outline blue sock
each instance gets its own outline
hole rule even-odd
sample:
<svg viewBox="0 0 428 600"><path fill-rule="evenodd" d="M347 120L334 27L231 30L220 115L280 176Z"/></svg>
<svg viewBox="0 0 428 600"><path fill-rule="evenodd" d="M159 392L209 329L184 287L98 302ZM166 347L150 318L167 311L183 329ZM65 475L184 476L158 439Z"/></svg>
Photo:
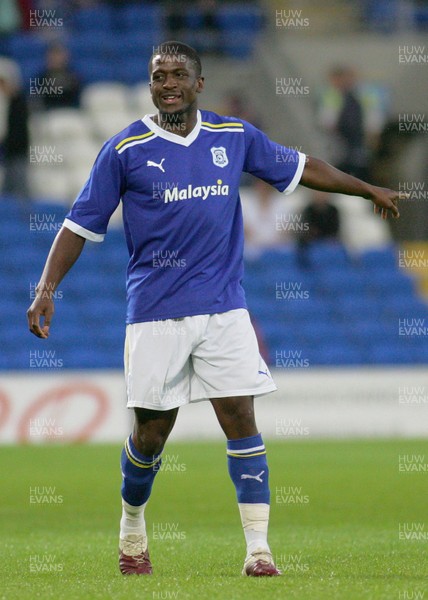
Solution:
<svg viewBox="0 0 428 600"><path fill-rule="evenodd" d="M161 465L161 453L147 457L138 452L132 440L131 434L125 442L121 457L121 466L123 479L121 488L122 498L129 504L135 506L139 506L145 503L149 498L155 476Z"/></svg>
<svg viewBox="0 0 428 600"><path fill-rule="evenodd" d="M227 445L228 467L230 476L235 486L237 495L238 503L254 504L258 503L269 504L270 498L268 479L269 472L266 457L266 452L260 432L258 435L236 440L228 440Z"/></svg>

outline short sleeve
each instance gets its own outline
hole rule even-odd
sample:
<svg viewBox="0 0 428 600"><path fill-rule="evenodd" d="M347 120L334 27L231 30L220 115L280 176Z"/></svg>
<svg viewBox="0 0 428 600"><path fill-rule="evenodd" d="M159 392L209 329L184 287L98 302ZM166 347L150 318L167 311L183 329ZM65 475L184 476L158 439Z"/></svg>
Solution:
<svg viewBox="0 0 428 600"><path fill-rule="evenodd" d="M121 197L125 190L125 184L124 169L117 152L110 142L106 142L100 152L94 164L89 177L75 201L64 222L64 226L79 235L91 241L102 242L106 233L109 220L119 203Z"/></svg>
<svg viewBox="0 0 428 600"><path fill-rule="evenodd" d="M243 170L265 181L275 187L278 191L288 194L294 191L300 180L304 169L306 158L305 154L293 149L283 146L272 141L261 131L249 123L244 122L245 128L245 133L246 152Z"/></svg>

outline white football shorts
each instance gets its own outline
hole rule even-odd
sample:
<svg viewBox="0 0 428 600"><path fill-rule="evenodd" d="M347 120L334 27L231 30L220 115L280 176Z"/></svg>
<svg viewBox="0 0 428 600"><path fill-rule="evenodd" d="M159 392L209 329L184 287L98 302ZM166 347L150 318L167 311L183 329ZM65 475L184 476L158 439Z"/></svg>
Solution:
<svg viewBox="0 0 428 600"><path fill-rule="evenodd" d="M193 402L214 398L241 396L259 396L277 390L266 364L259 353L256 336L247 309L237 309L222 313L138 323L127 325L124 356L128 408L140 407L155 410L167 410Z"/></svg>

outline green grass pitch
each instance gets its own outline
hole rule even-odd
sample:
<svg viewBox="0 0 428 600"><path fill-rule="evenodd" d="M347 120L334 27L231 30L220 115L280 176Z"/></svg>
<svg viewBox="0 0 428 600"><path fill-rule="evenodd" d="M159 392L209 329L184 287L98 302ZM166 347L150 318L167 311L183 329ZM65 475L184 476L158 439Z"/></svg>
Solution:
<svg viewBox="0 0 428 600"><path fill-rule="evenodd" d="M240 574L244 556L244 542L232 485L228 477L224 443L168 443L164 471L158 474L146 513L154 573L152 577L122 577L117 567L117 541L120 506L119 446L41 446L3 447L0 452L1 486L1 548L0 599L106 600L207 599L235 600L290 599L428 599L428 472L398 472L398 455L425 455L428 462L427 442L412 440L358 441L303 441L267 441L272 496L270 542L274 556L284 569L283 577L268 579L243 578Z"/></svg>

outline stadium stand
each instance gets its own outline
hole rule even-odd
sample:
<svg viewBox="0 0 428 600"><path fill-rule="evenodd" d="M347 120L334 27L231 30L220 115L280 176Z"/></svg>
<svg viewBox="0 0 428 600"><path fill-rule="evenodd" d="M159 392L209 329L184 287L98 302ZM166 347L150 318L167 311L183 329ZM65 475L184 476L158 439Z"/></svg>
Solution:
<svg viewBox="0 0 428 600"><path fill-rule="evenodd" d="M341 243L315 243L310 250L310 266L302 270L298 265L294 246L288 246L280 251L269 250L247 262L244 282L250 311L267 343L271 365L275 366L279 356L292 356L312 366L334 365L419 364L428 361L428 347L425 336L398 335L400 320L424 319L428 323L428 305L418 296L414 279L397 266L397 249L394 245L349 256ZM128 258L123 233L120 228L111 228L103 244L87 244L75 268L69 273L57 292L56 309L51 338L41 343L28 334L24 315L47 252L67 210L64 206L39 202L32 205L17 204L15 200L2 197L0 201L0 234L8 260L5 264L0 309L10 325L0 333L0 344L5 350L0 355L0 369L28 369L30 353L39 351L42 343L44 351L54 352L66 369L121 368L122 362L125 310L125 271ZM28 280L32 282L30 290L26 288Z"/></svg>
<svg viewBox="0 0 428 600"><path fill-rule="evenodd" d="M34 156L30 166L31 189L34 196L71 203L87 176L88 166L92 164L102 143L127 125L153 109L147 86L147 58L166 35L165 7L162 3L140 2L121 6L110 6L103 4L73 9L71 15L63 20L63 26L48 34L42 28L14 33L2 41L2 53L19 63L24 83L33 80L32 88L43 87L43 81L38 80L44 68L46 51L52 41L59 41L70 51L71 67L78 75L84 87L81 111L56 110L60 114L47 116L38 110L32 110L30 126L32 153L37 154L37 148L52 148L55 153L42 167ZM225 2L220 4L216 17L223 55L231 59L246 59L251 56L264 23L262 11L258 3ZM207 50L197 25L202 17L199 5L187 9L188 43L195 43L201 52ZM37 108L37 92L31 92L30 101ZM52 163L58 157L62 164Z"/></svg>
<svg viewBox="0 0 428 600"><path fill-rule="evenodd" d="M103 81L115 81L130 85L147 80L148 76L146 66L147 57L161 40L165 39L164 8L161 4L142 3L114 8L102 5L77 9L70 19L65 19L64 26L57 34L60 39L70 50L73 65L85 84ZM217 16L219 31L225 55L237 58L248 58L252 52L259 33L263 25L262 10L256 3L229 3L221 3ZM41 32L20 32L10 36L4 47L5 54L18 62L21 67L24 79L35 77L41 72L44 62L44 55L50 39ZM194 26L198 21L198 7L193 7L187 16L190 26ZM200 50L204 51L203 44Z"/></svg>
<svg viewBox="0 0 428 600"><path fill-rule="evenodd" d="M414 279L397 267L397 248L393 245L380 250L367 251L348 259L344 247L339 243L320 242L311 249L311 269L302 271L298 268L294 248L282 253L270 251L247 264L244 283L250 310L264 333L270 352L271 364L275 366L275 357L281 352L295 351L311 365L351 364L423 364L428 358L427 339L420 335L407 336L399 334L400 321L413 322L419 317L427 323L428 307L416 293ZM292 292L289 287L293 284L298 291ZM262 282L255 283L262 273ZM262 286L270 281L270 287Z"/></svg>
<svg viewBox="0 0 428 600"><path fill-rule="evenodd" d="M7 198L0 198L0 230L5 254L4 289L0 302L4 315L10 316L10 329L1 331L0 342L7 350L0 355L0 369L28 368L30 353L40 346L27 332L24 316L33 287L27 290L28 280L34 286L54 236L67 211L66 206L54 204L58 200L71 201L78 192L103 141L143 114L153 110L147 87L146 57L165 35L165 15L161 3L140 2L138 6L113 7L102 5L77 10L58 34L70 51L73 65L85 84L81 110L57 109L54 114L35 113L31 118L32 143L55 150L52 163L32 166L31 185L37 202L26 205ZM365 249L372 241L379 238L378 223L367 219L357 202L345 206L347 211L353 211L353 219L344 219L344 236L355 251L350 255L341 244L316 244L310 250L309 268L299 268L295 249L290 245L282 251L267 251L246 261L245 285L250 310L267 343L271 364L275 365L278 352L297 352L312 365L335 365L419 364L428 361L426 336L398 336L399 319L428 319L427 305L419 298L414 277L397 267L397 247L393 245L369 251ZM58 353L66 368L121 368L125 309L125 273L127 253L122 231L112 228L102 245L88 244L82 256L59 289L52 335L42 349ZM263 13L257 3L221 2L217 18L226 58L245 59L251 56L264 22ZM16 33L1 41L4 52L20 64L25 80L41 73L49 37L38 31ZM276 297L278 283L297 285L303 296L294 298ZM186 15L191 37L200 43L200 36L195 35L201 16L193 8ZM317 9L325 15L325 7L307 1L307 6L312 5L311 26L316 24ZM42 217L41 227L30 230L31 218ZM426 15L422 8L418 13L418 23L423 23ZM352 230L346 230L346 224L352 222Z"/></svg>

